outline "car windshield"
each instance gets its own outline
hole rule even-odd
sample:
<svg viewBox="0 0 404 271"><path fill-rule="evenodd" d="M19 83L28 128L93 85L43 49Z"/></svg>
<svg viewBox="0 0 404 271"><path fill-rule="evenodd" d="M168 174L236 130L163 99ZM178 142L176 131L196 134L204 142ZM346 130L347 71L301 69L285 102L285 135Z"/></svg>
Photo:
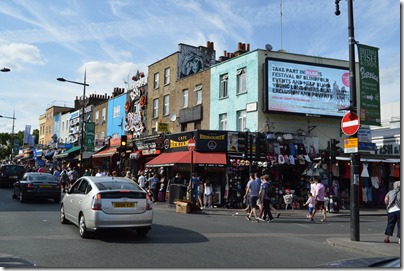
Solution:
<svg viewBox="0 0 404 271"><path fill-rule="evenodd" d="M3 172L8 173L20 173L22 172L24 168L22 166L18 166L9 165L2 167Z"/></svg>
<svg viewBox="0 0 404 271"><path fill-rule="evenodd" d="M95 183L97 187L100 191L107 190L141 190L139 186L136 183L115 181L108 181L104 182L99 182Z"/></svg>
<svg viewBox="0 0 404 271"><path fill-rule="evenodd" d="M44 175L40 174L42 175L30 175L28 176L28 180L33 181L54 181L54 179L52 175Z"/></svg>

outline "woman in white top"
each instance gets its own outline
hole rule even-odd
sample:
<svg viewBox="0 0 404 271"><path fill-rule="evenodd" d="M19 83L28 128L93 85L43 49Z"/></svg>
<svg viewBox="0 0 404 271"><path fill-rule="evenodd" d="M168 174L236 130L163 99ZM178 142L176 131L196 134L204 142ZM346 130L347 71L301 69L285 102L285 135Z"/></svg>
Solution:
<svg viewBox="0 0 404 271"><path fill-rule="evenodd" d="M207 179L207 180L204 184L204 193L206 201L205 202L205 206L208 208L212 208L212 204L213 188L211 183L209 179Z"/></svg>

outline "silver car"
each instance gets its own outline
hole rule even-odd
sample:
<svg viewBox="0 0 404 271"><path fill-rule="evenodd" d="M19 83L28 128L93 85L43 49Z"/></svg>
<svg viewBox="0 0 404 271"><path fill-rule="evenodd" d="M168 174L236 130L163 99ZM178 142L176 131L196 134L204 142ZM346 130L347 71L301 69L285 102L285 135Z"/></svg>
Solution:
<svg viewBox="0 0 404 271"><path fill-rule="evenodd" d="M61 202L60 209L60 220L62 224L66 224L70 222L78 226L81 238L87 238L90 231L95 231L99 229L114 228L135 228L139 235L146 235L151 228L153 217L153 212L151 202L146 192L132 180L127 178L106 176L107 177L83 176L76 181L64 196Z"/></svg>

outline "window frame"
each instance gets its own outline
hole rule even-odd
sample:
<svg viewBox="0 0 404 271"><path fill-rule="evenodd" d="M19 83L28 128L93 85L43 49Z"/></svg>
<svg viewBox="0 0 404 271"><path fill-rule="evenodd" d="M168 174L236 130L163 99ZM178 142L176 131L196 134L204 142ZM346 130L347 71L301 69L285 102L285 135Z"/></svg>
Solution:
<svg viewBox="0 0 404 271"><path fill-rule="evenodd" d="M170 73L171 75L170 71L170 67L169 67L165 69L164 72L164 85L166 85L170 84Z"/></svg>
<svg viewBox="0 0 404 271"><path fill-rule="evenodd" d="M170 95L164 95L163 98L163 116L165 116L169 115L170 111L169 106L170 108Z"/></svg>
<svg viewBox="0 0 404 271"><path fill-rule="evenodd" d="M202 103L202 84L198 84L200 85L196 85L194 90L195 94L195 105L203 104Z"/></svg>
<svg viewBox="0 0 404 271"><path fill-rule="evenodd" d="M159 72L156 72L154 75L154 83L153 85L154 89L158 89L159 87Z"/></svg>
<svg viewBox="0 0 404 271"><path fill-rule="evenodd" d="M220 76L220 81L219 96L220 100L222 98L227 98L228 96L228 75L227 73Z"/></svg>
<svg viewBox="0 0 404 271"><path fill-rule="evenodd" d="M238 69L236 73L236 94L242 94L247 92L246 79L247 74L246 73L246 68L244 67L245 68Z"/></svg>
<svg viewBox="0 0 404 271"><path fill-rule="evenodd" d="M153 110L152 117L154 118L158 118L158 107L159 99L157 98L155 99L153 99Z"/></svg>
<svg viewBox="0 0 404 271"><path fill-rule="evenodd" d="M187 89L183 89L182 92L182 108L188 108L189 106L189 90Z"/></svg>

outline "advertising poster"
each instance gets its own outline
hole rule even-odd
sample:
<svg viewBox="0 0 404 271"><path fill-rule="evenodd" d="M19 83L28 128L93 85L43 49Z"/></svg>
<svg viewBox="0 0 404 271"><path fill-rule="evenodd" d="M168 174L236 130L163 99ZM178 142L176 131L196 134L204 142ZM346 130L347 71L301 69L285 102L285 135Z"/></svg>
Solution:
<svg viewBox="0 0 404 271"><path fill-rule="evenodd" d="M349 107L350 103L349 69L345 68L322 65L315 65L310 63L296 62L267 58L266 62L267 66L267 79L268 111L272 111L303 114L307 116L325 116L342 117L346 112L345 108Z"/></svg>

